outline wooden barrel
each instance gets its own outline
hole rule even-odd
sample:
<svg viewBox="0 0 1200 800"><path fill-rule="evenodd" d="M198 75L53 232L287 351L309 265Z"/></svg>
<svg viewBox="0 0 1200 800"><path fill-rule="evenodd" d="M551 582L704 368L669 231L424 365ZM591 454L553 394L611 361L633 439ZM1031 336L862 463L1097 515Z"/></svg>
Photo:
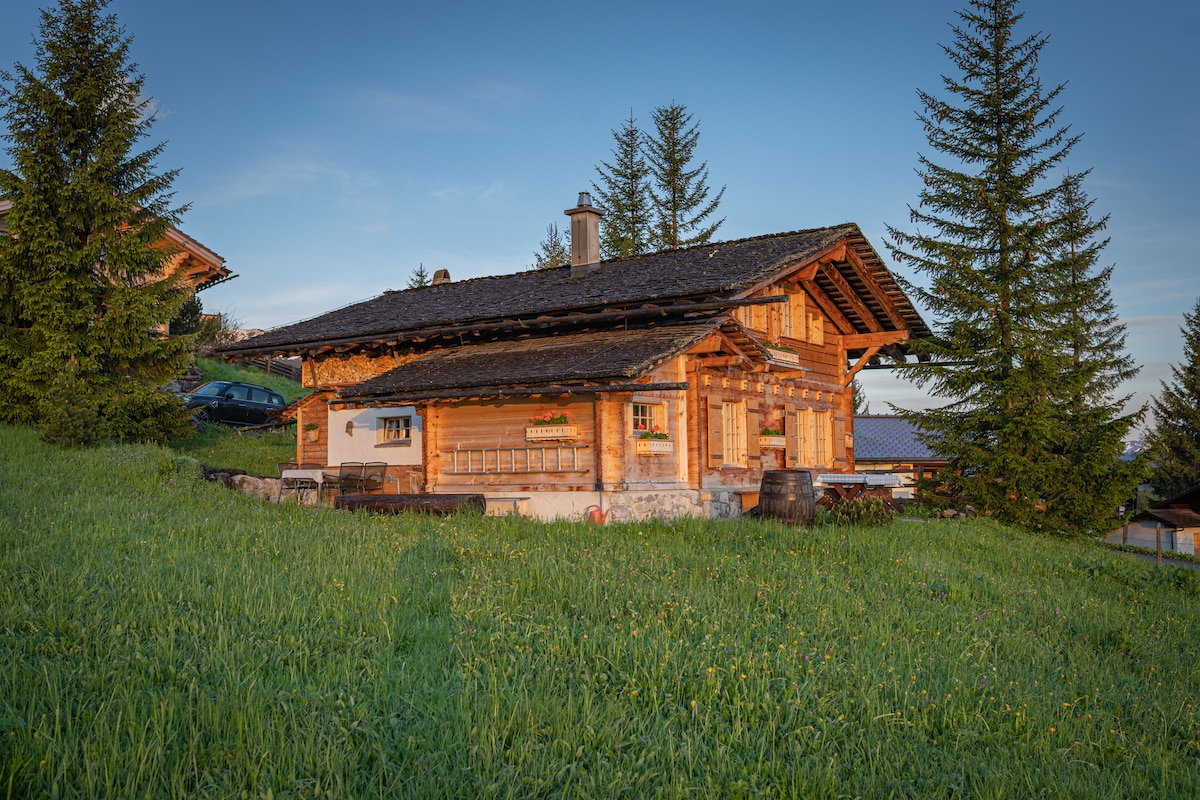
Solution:
<svg viewBox="0 0 1200 800"><path fill-rule="evenodd" d="M791 524L812 526L815 515L815 504L811 473L806 470L764 470L762 479L757 510L759 516L779 519Z"/></svg>

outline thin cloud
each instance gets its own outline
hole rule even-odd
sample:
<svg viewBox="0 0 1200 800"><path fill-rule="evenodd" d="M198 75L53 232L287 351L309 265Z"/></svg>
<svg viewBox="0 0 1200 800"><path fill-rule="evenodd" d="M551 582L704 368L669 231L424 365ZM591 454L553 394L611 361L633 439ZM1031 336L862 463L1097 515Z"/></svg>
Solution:
<svg viewBox="0 0 1200 800"><path fill-rule="evenodd" d="M473 200L481 202L493 202L504 197L507 191L505 185L497 180L488 185L483 185L467 183L448 183L430 189L427 193L428 197L440 202L449 203L459 202L465 200Z"/></svg>
<svg viewBox="0 0 1200 800"><path fill-rule="evenodd" d="M272 158L246 168L240 168L225 175L224 180L201 194L197 201L214 206L233 206L262 197L293 196L300 191L318 190L326 193L326 200L333 199L337 202L357 204L374 197L380 186L378 178L369 172L351 172L331 163L327 163L308 157L292 158Z"/></svg>
<svg viewBox="0 0 1200 800"><path fill-rule="evenodd" d="M358 102L365 110L383 124L414 130L440 132L482 130L486 127L474 111L451 103L437 101L411 94L371 89L360 89L357 93Z"/></svg>

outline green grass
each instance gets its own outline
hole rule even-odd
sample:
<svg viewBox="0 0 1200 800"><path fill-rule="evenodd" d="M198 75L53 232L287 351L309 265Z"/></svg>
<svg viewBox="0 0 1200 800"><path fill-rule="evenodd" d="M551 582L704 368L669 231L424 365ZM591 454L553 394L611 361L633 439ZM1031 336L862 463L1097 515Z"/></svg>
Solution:
<svg viewBox="0 0 1200 800"><path fill-rule="evenodd" d="M900 522L875 530L696 520L597 527L506 519L385 517L264 504L202 482L170 450L130 447L72 451L45 447L30 430L0 427L0 797L123 797L1189 797L1200 791L1198 573L1132 560L1086 542L1040 538L980 521Z"/></svg>
<svg viewBox="0 0 1200 800"><path fill-rule="evenodd" d="M278 475L278 463L295 461L296 455L296 436L294 427L265 431L242 431L228 426L211 424L205 426L187 439L172 443L171 447L181 454L189 456L210 467L241 469L252 475L269 476Z"/></svg>

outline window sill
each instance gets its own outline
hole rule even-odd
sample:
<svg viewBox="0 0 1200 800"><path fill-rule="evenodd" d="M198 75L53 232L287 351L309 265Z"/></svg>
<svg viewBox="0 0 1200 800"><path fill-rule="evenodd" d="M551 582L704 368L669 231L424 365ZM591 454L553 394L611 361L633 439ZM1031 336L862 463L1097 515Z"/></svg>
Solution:
<svg viewBox="0 0 1200 800"><path fill-rule="evenodd" d="M404 441L380 442L374 445L377 448L400 447L408 447L412 446L412 440L408 440Z"/></svg>

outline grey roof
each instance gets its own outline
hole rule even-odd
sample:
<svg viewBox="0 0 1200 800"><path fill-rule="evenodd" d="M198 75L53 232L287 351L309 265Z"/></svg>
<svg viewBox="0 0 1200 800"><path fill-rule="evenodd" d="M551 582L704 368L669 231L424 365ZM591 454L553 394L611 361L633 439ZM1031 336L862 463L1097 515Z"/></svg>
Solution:
<svg viewBox="0 0 1200 800"><path fill-rule="evenodd" d="M402 395L451 390L477 390L501 387L582 384L602 384L632 380L695 343L721 326L710 320L704 323L665 325L633 330L615 330L531 338L439 349L393 369L386 373L340 392L340 396L347 399Z"/></svg>
<svg viewBox="0 0 1200 800"><path fill-rule="evenodd" d="M938 461L943 460L918 439L916 428L905 419L892 415L855 415L854 420L854 438L855 460L876 461Z"/></svg>
<svg viewBox="0 0 1200 800"><path fill-rule="evenodd" d="M333 340L342 343L367 342L440 327L611 309L713 298L730 299L749 291L790 265L815 257L845 238L868 272L869 281L850 269L837 280L821 284L848 319L859 325L863 306L890 331L896 327L883 310L884 299L898 309L914 338L930 335L926 324L858 228L853 222L836 226L776 234L608 261L583 274L573 275L570 267L459 281L393 292L300 322L278 328L223 349L227 354L269 350L300 350ZM862 298L842 298L840 286L848 283ZM870 328L862 321L862 333Z"/></svg>
<svg viewBox="0 0 1200 800"><path fill-rule="evenodd" d="M1160 521L1175 528L1200 528L1200 514L1189 508L1152 508L1135 515L1132 519L1137 520L1147 519Z"/></svg>

